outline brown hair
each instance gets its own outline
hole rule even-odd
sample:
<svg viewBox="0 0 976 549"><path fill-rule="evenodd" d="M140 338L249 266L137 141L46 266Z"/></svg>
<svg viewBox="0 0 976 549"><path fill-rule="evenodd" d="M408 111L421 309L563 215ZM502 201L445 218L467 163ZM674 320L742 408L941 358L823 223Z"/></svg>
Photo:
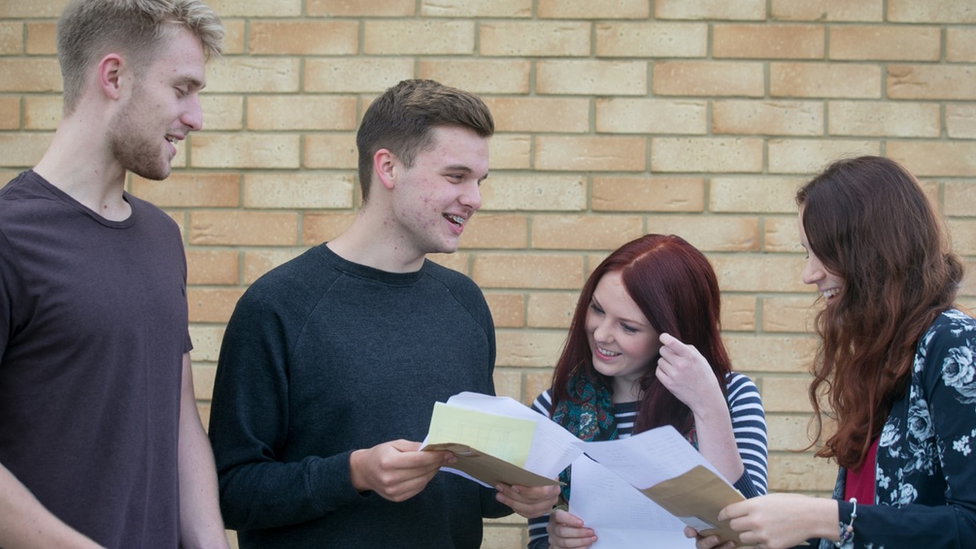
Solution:
<svg viewBox="0 0 976 549"><path fill-rule="evenodd" d="M402 81L374 100L365 113L356 138L359 155L359 176L364 204L368 199L373 169L373 157L379 149L389 149L407 168L411 167L417 154L434 144L432 130L439 126L457 126L472 129L479 137L490 138L494 132L494 123L491 113L482 100L472 94L443 85L435 81L414 79Z"/></svg>
<svg viewBox="0 0 976 549"><path fill-rule="evenodd" d="M694 346L709 363L724 395L726 386L725 377L731 370L731 364L720 334L720 291L715 273L706 257L696 248L678 236L649 234L627 243L610 254L593 272L584 285L572 319L566 343L554 370L552 390L552 411L560 400L572 398L567 389L573 375L583 375L612 391L613 383L594 368L586 330L586 319L596 287L604 275L611 272L620 272L625 289L657 333L670 333L684 343ZM659 356L651 357L648 370L640 380L641 396L634 428L634 433L665 425L671 425L685 435L695 426L691 410L660 383L655 374Z"/></svg>
<svg viewBox="0 0 976 549"><path fill-rule="evenodd" d="M189 30L200 40L207 58L219 56L224 32L219 17L207 6L199 0L71 0L60 17L57 27L57 49L64 84L63 107L65 115L70 115L77 105L89 69L112 49L118 48L122 54L128 55L137 71L150 65L161 43L181 29Z"/></svg>
<svg viewBox="0 0 976 549"><path fill-rule="evenodd" d="M821 457L833 457L844 468L860 467L874 439L878 436L891 406L905 391L918 341L935 317L953 304L964 271L961 262L952 252L940 218L913 176L898 163L882 157L867 156L835 162L798 191L796 199L801 209L801 222L812 253L822 261L824 268L844 281L841 293L816 315L816 328L821 340L812 369L814 378L808 394L814 408L817 440L822 432L821 393L837 422L837 430L816 454Z"/></svg>

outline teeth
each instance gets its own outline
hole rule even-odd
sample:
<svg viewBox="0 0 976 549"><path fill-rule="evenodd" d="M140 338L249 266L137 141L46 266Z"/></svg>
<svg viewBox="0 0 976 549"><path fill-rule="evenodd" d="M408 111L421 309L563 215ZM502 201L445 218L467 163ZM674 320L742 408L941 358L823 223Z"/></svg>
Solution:
<svg viewBox="0 0 976 549"><path fill-rule="evenodd" d="M827 300L831 299L835 297L839 294L840 290L839 288L834 288L828 290L822 291L822 296Z"/></svg>
<svg viewBox="0 0 976 549"><path fill-rule="evenodd" d="M176 138L172 137L166 137L166 140L175 145L177 142Z"/></svg>
<svg viewBox="0 0 976 549"><path fill-rule="evenodd" d="M598 351L602 354L606 356L613 357L620 355L621 353L609 351L599 346L597 346Z"/></svg>
<svg viewBox="0 0 976 549"><path fill-rule="evenodd" d="M459 216L451 214L445 214L445 217L450 221L456 224L461 225L463 226L465 222L465 219Z"/></svg>

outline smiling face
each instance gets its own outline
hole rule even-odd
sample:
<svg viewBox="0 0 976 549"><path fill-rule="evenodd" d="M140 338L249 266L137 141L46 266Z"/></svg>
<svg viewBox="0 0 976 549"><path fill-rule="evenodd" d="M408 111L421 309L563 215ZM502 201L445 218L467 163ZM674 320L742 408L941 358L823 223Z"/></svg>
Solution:
<svg viewBox="0 0 976 549"><path fill-rule="evenodd" d="M205 56L200 41L187 30L181 29L167 42L167 46L148 68L129 73L130 93L111 123L110 147L113 155L122 167L143 177L156 180L166 179L171 170L171 163L176 154L175 144L186 137L188 133L202 128L202 115L198 93L205 85Z"/></svg>
<svg viewBox="0 0 976 549"><path fill-rule="evenodd" d="M605 274L596 285L586 318L586 332L591 351L594 368L602 374L613 378L615 400L623 401L638 400L639 388L636 383L649 369L652 361L658 356L661 345L658 334L625 289L620 271L613 271Z"/></svg>
<svg viewBox="0 0 976 549"><path fill-rule="evenodd" d="M825 268L822 262L811 250L802 222L803 211L801 208L798 218L799 235L801 244L807 252L807 260L802 275L802 281L806 284L815 284L818 290L825 301L830 302L838 297L844 285L843 279Z"/></svg>
<svg viewBox="0 0 976 549"><path fill-rule="evenodd" d="M433 145L419 152L409 168L396 159L391 221L396 224L396 243L405 256L421 258L428 253L450 253L456 251L465 225L481 206L480 184L488 175L488 141L470 129L450 126L433 128Z"/></svg>

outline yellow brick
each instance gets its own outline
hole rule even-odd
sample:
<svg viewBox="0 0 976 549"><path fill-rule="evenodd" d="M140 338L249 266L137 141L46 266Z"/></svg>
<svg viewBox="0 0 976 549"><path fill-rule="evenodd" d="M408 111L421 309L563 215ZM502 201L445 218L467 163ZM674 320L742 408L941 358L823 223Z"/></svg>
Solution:
<svg viewBox="0 0 976 549"><path fill-rule="evenodd" d="M881 22L883 18L883 0L859 0L855 2L848 0L772 0L770 14L774 20L802 21L862 21Z"/></svg>
<svg viewBox="0 0 976 549"><path fill-rule="evenodd" d="M551 387L553 372L555 360L549 368L533 371L526 371L524 375L525 379L524 398L522 402L528 406L531 406L532 402L546 390ZM558 360L558 353L555 358Z"/></svg>
<svg viewBox="0 0 976 549"><path fill-rule="evenodd" d="M302 228L302 234L301 243L307 245L316 245L330 240L337 236L346 230L351 225L356 213L338 212L334 213L308 213L303 215Z"/></svg>
<svg viewBox="0 0 976 549"><path fill-rule="evenodd" d="M593 177L592 205L593 211L677 212L699 212L703 210L704 196L704 182L701 178L633 177Z"/></svg>
<svg viewBox="0 0 976 549"><path fill-rule="evenodd" d="M817 338L813 336L781 336L734 334L726 334L723 338L729 352L734 368L741 371L786 373L787 372L807 372L812 361L817 347Z"/></svg>
<svg viewBox="0 0 976 549"><path fill-rule="evenodd" d="M599 95L647 95L647 63L643 61L560 60L556 61L536 61L535 68L536 72L535 81L536 92L546 94Z"/></svg>
<svg viewBox="0 0 976 549"><path fill-rule="evenodd" d="M21 102L19 97L15 96L0 96L0 129L5 130L18 130L21 126ZM28 129L36 129L28 126ZM25 114L25 124L27 122Z"/></svg>
<svg viewBox="0 0 976 549"><path fill-rule="evenodd" d="M976 296L976 276L970 274L964 278L959 294L963 296ZM972 261L963 261L967 273L973 273L976 269L976 262Z"/></svg>
<svg viewBox="0 0 976 549"><path fill-rule="evenodd" d="M539 0L538 11L538 16L542 18L565 19L646 19L650 13L648 2L641 0Z"/></svg>
<svg viewBox="0 0 976 549"><path fill-rule="evenodd" d="M762 397L764 410L768 413L775 412L812 413L812 407L807 396L807 391L812 379L808 376L791 376L767 375L763 377Z"/></svg>
<svg viewBox="0 0 976 549"><path fill-rule="evenodd" d="M712 131L717 134L784 135L816 136L824 134L824 107L822 102L804 101L725 100L717 100L712 103Z"/></svg>
<svg viewBox="0 0 976 549"><path fill-rule="evenodd" d="M774 139L767 142L768 168L769 173L786 173L813 174L819 172L829 164L836 160L868 154L875 155L881 154L879 141L844 140Z"/></svg>
<svg viewBox="0 0 976 549"><path fill-rule="evenodd" d="M976 255L976 221L959 219L952 219L948 221L948 228L952 238L953 248L956 253L964 255Z"/></svg>
<svg viewBox="0 0 976 549"><path fill-rule="evenodd" d="M590 23L565 21L556 22L542 21L501 21L479 23L479 51L481 55L492 56L539 57L550 56L586 56L590 54Z"/></svg>
<svg viewBox="0 0 976 549"><path fill-rule="evenodd" d="M522 547L526 545L525 531L525 527L503 526L488 525L483 531L482 549L510 549L516 547Z"/></svg>
<svg viewBox="0 0 976 549"><path fill-rule="evenodd" d="M941 116L940 105L932 103L879 102L829 101L828 132L832 135L894 137L939 137L941 133Z"/></svg>
<svg viewBox="0 0 976 549"><path fill-rule="evenodd" d="M197 325L190 325L189 330L194 349L191 352L191 359L195 362L218 362L220 346L223 338L224 328L219 326Z"/></svg>
<svg viewBox="0 0 976 549"><path fill-rule="evenodd" d="M13 168L25 168L34 166L40 159L53 137L53 133L31 132L21 132L17 133L0 133L0 167Z"/></svg>
<svg viewBox="0 0 976 549"><path fill-rule="evenodd" d="M295 92L299 91L300 65L299 59L276 57L271 58L249 57L223 57L207 65L207 93L276 93Z"/></svg>
<svg viewBox="0 0 976 549"><path fill-rule="evenodd" d="M248 208L327 209L349 208L353 207L353 191L354 183L352 174L343 174L312 172L297 173L249 173L244 176L244 206Z"/></svg>
<svg viewBox="0 0 976 549"><path fill-rule="evenodd" d="M413 77L413 61L409 58L358 58L308 59L305 65L305 91L325 93L372 92L380 93L402 81Z"/></svg>
<svg viewBox="0 0 976 549"><path fill-rule="evenodd" d="M356 146L354 133L344 133L342 134L316 134L303 137L304 141L304 154L302 162L304 168L312 168L355 169L358 165L358 150Z"/></svg>
<svg viewBox="0 0 976 549"><path fill-rule="evenodd" d="M432 253L427 255L427 259L447 268L469 276L470 274L470 254L454 252L456 253Z"/></svg>
<svg viewBox="0 0 976 549"><path fill-rule="evenodd" d="M421 0L421 15L427 17L472 17L527 18L532 16L532 0Z"/></svg>
<svg viewBox="0 0 976 549"><path fill-rule="evenodd" d="M386 0L379 2L372 0L307 0L306 9L309 16L318 17L398 17L411 16L415 14L415 0Z"/></svg>
<svg viewBox="0 0 976 549"><path fill-rule="evenodd" d="M976 29L970 28L948 28L946 31L946 60L952 62L976 62Z"/></svg>
<svg viewBox="0 0 976 549"><path fill-rule="evenodd" d="M244 254L244 284L250 285L263 275L272 269L285 263L297 257L306 251L304 248L289 248L287 249L279 249L259 251L246 251Z"/></svg>
<svg viewBox="0 0 976 549"><path fill-rule="evenodd" d="M63 88L59 66L56 59L42 58L0 58L0 93L7 92L61 92Z"/></svg>
<svg viewBox="0 0 976 549"><path fill-rule="evenodd" d="M583 281L582 258L576 255L552 254L529 254L483 253L475 256L472 278L483 288L523 288L546 289L576 289L582 286Z"/></svg>
<svg viewBox="0 0 976 549"><path fill-rule="evenodd" d="M941 29L934 28L869 26L838 27L831 27L829 59L864 61L871 60L938 61L941 55Z"/></svg>
<svg viewBox="0 0 976 549"><path fill-rule="evenodd" d="M571 249L594 250L613 250L622 244L643 234L643 219L638 216L612 215L540 215L533 216L531 228L531 247L537 249Z"/></svg>
<svg viewBox="0 0 976 549"><path fill-rule="evenodd" d="M475 22L462 20L431 20L365 21L364 29L363 52L370 55L402 55L407 54L426 55L449 54L470 54L474 52L475 36Z"/></svg>
<svg viewBox="0 0 976 549"><path fill-rule="evenodd" d="M661 19L750 20L762 20L766 18L766 0L739 0L732 2L725 0L656 0L654 4L656 18Z"/></svg>
<svg viewBox="0 0 976 549"><path fill-rule="evenodd" d="M765 255L737 253L739 254L710 254L709 258L718 277L720 286L723 291L745 292L801 292L808 291L808 287L801 282L801 275L804 261L802 255L769 254Z"/></svg>
<svg viewBox="0 0 976 549"><path fill-rule="evenodd" d="M249 43L248 50L251 55L355 55L358 51L359 24L354 21L265 21L257 20L250 23Z"/></svg>
<svg viewBox="0 0 976 549"><path fill-rule="evenodd" d="M301 15L302 0L210 0L206 3L218 14L222 17L296 17Z"/></svg>
<svg viewBox="0 0 976 549"><path fill-rule="evenodd" d="M950 181L945 184L944 193L945 214L951 216L970 216L976 209L976 186L973 182L957 181Z"/></svg>
<svg viewBox="0 0 976 549"><path fill-rule="evenodd" d="M581 98L511 97L484 98L492 114L495 122L496 132L554 132L581 133L589 131L589 100Z"/></svg>
<svg viewBox="0 0 976 549"><path fill-rule="evenodd" d="M212 399L213 390L216 371L216 365L192 364L192 371L194 393L197 399L208 401Z"/></svg>
<svg viewBox="0 0 976 549"><path fill-rule="evenodd" d="M478 94L527 94L529 90L529 80L532 62L522 59L510 59L450 58L448 59L420 59L418 65L418 77L435 80L444 84Z"/></svg>
<svg viewBox="0 0 976 549"><path fill-rule="evenodd" d="M233 285L238 284L238 255L237 251L221 250L206 250L190 248L186 250L187 268L187 283L194 285Z"/></svg>
<svg viewBox="0 0 976 549"><path fill-rule="evenodd" d="M573 137L564 136L536 136L535 168L541 170L576 171L643 171L646 166L646 140L642 137L590 136Z"/></svg>
<svg viewBox="0 0 976 549"><path fill-rule="evenodd" d="M881 97L881 68L875 65L859 64L801 63L784 63L772 62L769 67L770 81L770 95L774 97L825 97L877 99Z"/></svg>
<svg viewBox="0 0 976 549"><path fill-rule="evenodd" d="M976 175L976 142L911 141L889 141L886 150L886 156L900 162L911 172L917 176L954 176L971 177Z"/></svg>
<svg viewBox="0 0 976 549"><path fill-rule="evenodd" d="M204 92L201 96L201 107L203 112L204 126L205 130L221 130L225 131L243 129L244 125L243 116L244 97L237 95L216 95Z"/></svg>
<svg viewBox="0 0 976 549"><path fill-rule="evenodd" d="M604 99L596 99L596 131L610 133L695 134L704 135L707 131L707 102L702 100L679 100L632 98L616 98Z"/></svg>
<svg viewBox="0 0 976 549"><path fill-rule="evenodd" d="M496 328L522 328L525 324L525 302L523 294L513 293L486 293L485 297L491 311L494 322Z"/></svg>
<svg viewBox="0 0 976 549"><path fill-rule="evenodd" d="M192 165L196 168L298 168L300 164L299 136L269 133L201 133L192 137Z"/></svg>
<svg viewBox="0 0 976 549"><path fill-rule="evenodd" d="M355 97L350 97L295 95L249 97L247 101L247 127L252 130L270 130L285 131L308 130L355 130L357 126L357 101Z"/></svg>
<svg viewBox="0 0 976 549"><path fill-rule="evenodd" d="M703 138L655 138L651 140L651 170L657 172L758 172L762 170L763 147L761 138Z"/></svg>
<svg viewBox="0 0 976 549"><path fill-rule="evenodd" d="M26 28L27 35L26 40L26 53L29 55L54 55L57 53L56 44L56 23L52 21L48 22L27 23Z"/></svg>
<svg viewBox="0 0 976 549"><path fill-rule="evenodd" d="M647 217L646 233L667 234L674 234L683 238L703 252L759 251L759 224L757 218L740 216L661 215Z"/></svg>
<svg viewBox="0 0 976 549"><path fill-rule="evenodd" d="M520 402L522 391L522 378L521 369L509 369L495 368L493 372L493 379L495 391L497 396L506 396Z"/></svg>
<svg viewBox="0 0 976 549"><path fill-rule="evenodd" d="M761 299L762 307L762 331L767 332L789 332L814 333L814 316L821 307L817 301L813 285L808 290L808 295L801 297L770 297Z"/></svg>
<svg viewBox="0 0 976 549"><path fill-rule="evenodd" d="M528 169L531 164L531 156L532 138L525 134L495 134L490 141L491 158L489 167L493 170L517 170Z"/></svg>
<svg viewBox="0 0 976 549"><path fill-rule="evenodd" d="M748 296L723 294L721 300L721 325L723 332L734 331L747 332L751 332L755 331L756 325L756 301L754 297Z"/></svg>
<svg viewBox="0 0 976 549"><path fill-rule="evenodd" d="M764 241L763 252L805 253L800 244L798 229L797 215L794 211L793 215L782 217L765 217L764 222ZM790 203L796 211L795 199L791 194Z"/></svg>
<svg viewBox="0 0 976 549"><path fill-rule="evenodd" d="M240 19L234 20L223 18L222 21L224 27L225 33L222 45L222 53L225 55L236 55L243 54L245 50L245 37L246 33L245 26L245 21Z"/></svg>
<svg viewBox="0 0 976 549"><path fill-rule="evenodd" d="M777 414L766 416L767 423L768 443L770 451L802 451L810 445L813 429L809 416L804 414L797 414L781 415Z"/></svg>
<svg viewBox="0 0 976 549"><path fill-rule="evenodd" d="M552 176L548 175L516 176L505 175L491 178L484 183L481 188L483 210L493 211L504 210L510 211L529 210L578 211L586 208L586 188L584 179L578 176Z"/></svg>
<svg viewBox="0 0 976 549"><path fill-rule="evenodd" d="M797 59L822 59L825 49L825 34L824 27L820 25L788 25L763 23L764 24L718 24L713 27L713 55L717 58Z"/></svg>
<svg viewBox="0 0 976 549"><path fill-rule="evenodd" d="M527 307L527 326L535 328L557 328L568 329L579 298L579 290L569 292L533 292L529 295Z"/></svg>
<svg viewBox="0 0 976 549"><path fill-rule="evenodd" d="M976 99L976 69L969 65L963 66L896 65L889 65L887 69L886 86L888 97L892 99L921 99L972 100Z"/></svg>
<svg viewBox="0 0 976 549"><path fill-rule="evenodd" d="M796 211L794 197L799 184L803 182L803 178L763 177L716 177L711 180L709 198L709 211L718 212L792 213Z"/></svg>
<svg viewBox="0 0 976 549"><path fill-rule="evenodd" d="M190 214L190 223L189 244L194 245L239 245L278 246L295 245L297 241L297 214L290 212L216 211L195 211Z"/></svg>
<svg viewBox="0 0 976 549"><path fill-rule="evenodd" d="M501 329L497 331L496 338L498 351L496 359L496 365L502 367L529 367L548 368L555 364L566 336L563 330L550 331Z"/></svg>
<svg viewBox="0 0 976 549"><path fill-rule="evenodd" d="M966 1L952 0L927 0L923 2L912 0L888 0L888 6L887 17L888 21L900 23L945 23L955 25L976 23L976 12L973 8L972 4Z"/></svg>
<svg viewBox="0 0 976 549"><path fill-rule="evenodd" d="M596 24L596 56L603 57L685 58L706 57L708 50L708 25L700 23L670 22L602 22Z"/></svg>
<svg viewBox="0 0 976 549"><path fill-rule="evenodd" d="M226 323L244 290L239 288L202 288L191 287L187 288L188 316L190 322L213 323Z"/></svg>
<svg viewBox="0 0 976 549"><path fill-rule="evenodd" d="M528 221L524 215L518 215L483 213L477 213L465 227L463 237L460 242L461 248L472 249L523 249L527 246L528 236Z"/></svg>
<svg viewBox="0 0 976 549"><path fill-rule="evenodd" d="M779 492L787 491L822 492L821 497L829 497L833 489L837 474L837 467L835 463L826 459L814 457L812 453L796 454L790 453L783 455L774 454L769 456L769 490ZM803 425L804 433L807 426Z"/></svg>
<svg viewBox="0 0 976 549"><path fill-rule="evenodd" d="M24 45L25 29L24 24L20 22L4 21L0 21L0 55L17 55L24 52Z"/></svg>
<svg viewBox="0 0 976 549"><path fill-rule="evenodd" d="M6 0L0 4L0 18L8 19L19 18L55 18L59 16L63 10L67 2L66 0Z"/></svg>
<svg viewBox="0 0 976 549"><path fill-rule="evenodd" d="M659 61L653 64L652 90L655 95L727 96L748 96L759 97L765 95L765 83L764 68L763 63L740 61Z"/></svg>
<svg viewBox="0 0 976 549"><path fill-rule="evenodd" d="M240 175L233 173L203 173L181 172L172 174L164 181L152 181L133 175L132 180L132 193L161 207L235 207L240 205Z"/></svg>

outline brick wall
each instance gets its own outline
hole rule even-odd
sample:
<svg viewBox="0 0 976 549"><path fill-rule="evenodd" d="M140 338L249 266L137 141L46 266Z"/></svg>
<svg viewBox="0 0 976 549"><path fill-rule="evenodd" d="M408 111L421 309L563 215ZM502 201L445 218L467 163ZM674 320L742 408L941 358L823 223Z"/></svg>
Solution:
<svg viewBox="0 0 976 549"><path fill-rule="evenodd" d="M706 252L716 268L724 294L724 332L736 369L750 374L761 388L769 418L771 489L823 494L832 485L833 467L791 450L807 445L806 369L817 342L809 331L813 293L799 281L803 257L797 242L793 193L797 185L834 158L864 153L883 154L901 161L916 174L947 217L957 250L976 269L976 9L971 0L276 0L212 0L227 25L226 57L210 65L204 101L205 128L181 145L174 173L165 183L132 179L131 190L163 207L183 229L189 264L189 294L197 391L205 419L223 325L243 290L266 270L341 232L353 217L358 200L354 136L360 115L374 96L405 77L432 78L483 95L496 117L498 133L492 140L491 177L483 187L484 207L467 228L459 253L431 258L469 275L484 288L498 327L497 391L527 403L547 385L581 282L610 249L645 232L678 233ZM54 22L67 0L3 0L0 4L0 179L5 181L40 158L59 119L61 83L54 51ZM486 549L517 547L525 541L522 519L489 521ZM976 306L976 276L964 283L962 304Z"/></svg>

